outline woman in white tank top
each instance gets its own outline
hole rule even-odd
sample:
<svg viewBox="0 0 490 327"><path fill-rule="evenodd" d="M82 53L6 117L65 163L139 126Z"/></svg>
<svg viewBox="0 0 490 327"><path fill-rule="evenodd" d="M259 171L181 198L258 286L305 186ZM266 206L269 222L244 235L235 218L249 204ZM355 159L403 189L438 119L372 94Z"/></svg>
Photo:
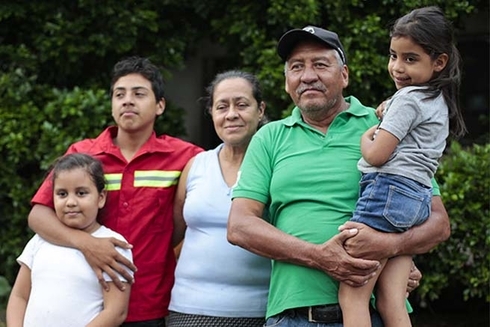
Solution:
<svg viewBox="0 0 490 327"><path fill-rule="evenodd" d="M174 246L184 239L177 265L169 309L170 313L168 327L201 326L223 326L232 327L263 326L267 301L271 263L269 259L258 256L229 243L226 237L228 216L231 204L231 190L237 179L238 172L250 140L257 130L264 117L265 104L262 100L260 87L256 77L249 73L238 71L229 71L217 75L207 90L208 94L206 106L213 120L215 131L223 143L214 149L199 154L188 163L181 175L176 196L174 211Z"/></svg>

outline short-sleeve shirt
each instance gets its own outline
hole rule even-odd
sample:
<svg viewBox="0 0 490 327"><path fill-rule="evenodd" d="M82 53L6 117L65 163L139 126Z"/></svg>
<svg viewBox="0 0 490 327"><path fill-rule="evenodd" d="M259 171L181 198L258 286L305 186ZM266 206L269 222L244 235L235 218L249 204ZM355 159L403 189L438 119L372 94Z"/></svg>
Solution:
<svg viewBox="0 0 490 327"><path fill-rule="evenodd" d="M386 112L381 123L380 128L389 132L400 141L387 162L379 167L369 165L362 157L359 162L358 167L363 173L379 172L403 176L412 179L429 187L431 186L431 180L437 169L439 160L446 146L446 140L449 134L449 126L448 109L441 91L433 98L428 98L428 94L424 91L426 87L407 86L397 91L386 105Z"/></svg>
<svg viewBox="0 0 490 327"><path fill-rule="evenodd" d="M97 277L81 252L77 249L55 245L46 241L36 234L27 244L17 261L26 265L31 270L31 289L24 319L24 327L44 326L59 327L85 326L97 316L103 309L103 291ZM101 225L92 235L99 238L112 237L125 241L121 235ZM119 248L116 249L129 260L132 261L131 250ZM104 273L104 280L111 281L110 277ZM119 275L119 279L124 281L123 277ZM128 268L128 273L133 274Z"/></svg>

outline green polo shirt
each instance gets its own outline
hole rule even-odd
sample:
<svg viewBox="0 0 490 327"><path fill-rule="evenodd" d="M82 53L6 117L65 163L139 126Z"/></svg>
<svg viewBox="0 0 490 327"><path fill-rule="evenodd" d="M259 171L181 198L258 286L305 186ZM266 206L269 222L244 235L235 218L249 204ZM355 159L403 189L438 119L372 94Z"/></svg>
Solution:
<svg viewBox="0 0 490 327"><path fill-rule="evenodd" d="M351 96L345 99L350 105L349 109L337 114L325 135L304 122L298 108L294 108L292 115L284 119L266 124L254 136L248 148L239 173L239 179L233 191L233 198L248 198L264 203L268 209L269 215L266 219L280 230L309 242L318 244L323 243L338 233L337 228L351 217L358 197L360 174L357 168L357 163L361 156L360 147L360 140L363 133L378 122L373 108L365 107L355 97ZM275 315L287 309L308 306L337 303L338 282L322 271L279 261L273 261L273 265L267 312L267 317Z"/></svg>

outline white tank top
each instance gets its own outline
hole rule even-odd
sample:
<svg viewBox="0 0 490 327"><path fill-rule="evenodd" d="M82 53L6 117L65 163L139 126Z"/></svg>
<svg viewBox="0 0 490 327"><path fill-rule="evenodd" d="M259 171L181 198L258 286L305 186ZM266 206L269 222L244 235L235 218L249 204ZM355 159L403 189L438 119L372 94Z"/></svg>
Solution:
<svg viewBox="0 0 490 327"><path fill-rule="evenodd" d="M218 159L218 154L222 147L222 144L216 148L197 155L189 172L187 180L187 195L184 206L183 213L187 226L184 242L178 262L175 274L175 282L171 295L170 310L182 313L226 317L265 317L271 266L271 260L256 255L228 242L226 237L228 216L231 204L231 188L227 186L222 175Z"/></svg>

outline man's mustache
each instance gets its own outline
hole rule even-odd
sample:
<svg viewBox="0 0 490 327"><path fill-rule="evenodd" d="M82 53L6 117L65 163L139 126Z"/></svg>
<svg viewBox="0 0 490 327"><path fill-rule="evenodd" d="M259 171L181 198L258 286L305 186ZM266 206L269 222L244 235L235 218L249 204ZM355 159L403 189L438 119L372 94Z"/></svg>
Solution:
<svg viewBox="0 0 490 327"><path fill-rule="evenodd" d="M316 83L312 84L302 84L296 89L296 93L299 95L300 95L306 91L311 90L319 91L320 92L324 92L326 91L326 87L321 83Z"/></svg>

